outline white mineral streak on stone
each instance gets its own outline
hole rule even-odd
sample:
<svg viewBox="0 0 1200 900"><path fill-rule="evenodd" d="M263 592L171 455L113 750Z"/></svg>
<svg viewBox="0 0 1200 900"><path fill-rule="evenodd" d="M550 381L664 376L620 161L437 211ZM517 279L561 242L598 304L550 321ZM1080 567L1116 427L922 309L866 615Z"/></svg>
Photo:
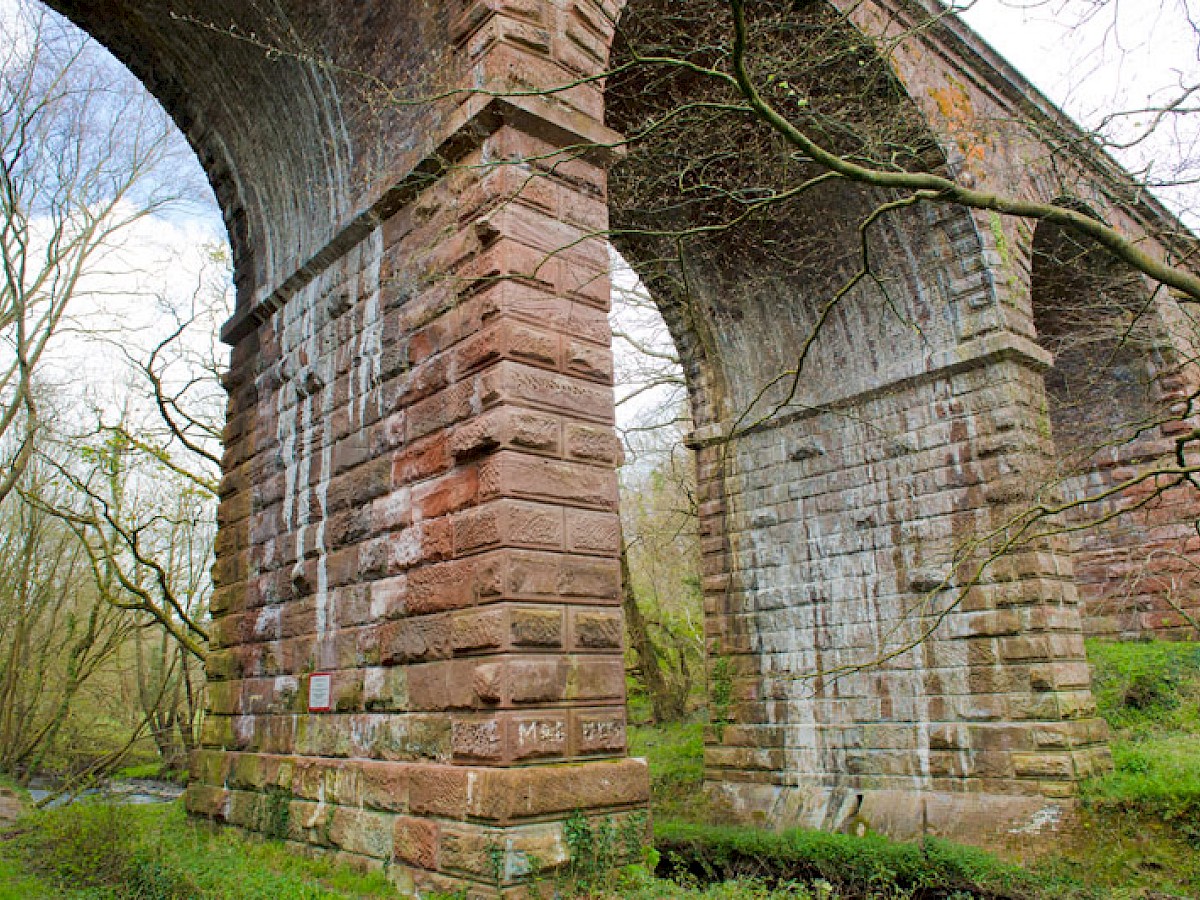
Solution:
<svg viewBox="0 0 1200 900"><path fill-rule="evenodd" d="M931 649L928 641L923 641L911 651L913 662L913 678L914 710L916 721L916 734L918 770L914 775L914 788L923 789L930 786L932 774L931 767L930 683L926 663L926 658Z"/></svg>
<svg viewBox="0 0 1200 900"><path fill-rule="evenodd" d="M413 565L421 560L421 536L419 528L415 525L408 528L397 536L393 536L390 547L391 563L396 566L405 567Z"/></svg>
<svg viewBox="0 0 1200 900"><path fill-rule="evenodd" d="M334 664L333 642L325 640L336 627L335 595L330 592L326 538L329 486L332 475L335 434L331 426L336 405L337 357L336 322L328 318L326 301L342 273L335 270L321 274L290 299L281 315L285 323L281 349L291 390L280 390L278 432L285 469L284 525L295 533L297 565L302 568L309 527L313 525L317 575L315 590L315 625L322 668ZM363 320L349 381L348 411L362 423L369 394L378 385L382 350L382 322L380 296L382 230L374 231L358 254L360 265L351 273L354 283L366 278L365 296L355 295L352 307L363 309ZM284 409L290 398L300 399Z"/></svg>
<svg viewBox="0 0 1200 900"><path fill-rule="evenodd" d="M904 460L879 459L871 448L879 444L878 430L865 423L832 427L824 417L811 421L812 439L797 426L740 440L732 473L728 480L728 530L741 629L758 661L764 725L782 731L787 784L832 786L849 772L860 749L871 749L876 738L862 728L877 723L894 727L873 730L882 735L908 733L906 742L876 749L910 749L911 761L875 771L873 757L862 774L906 779L916 789L928 789L932 780L931 669L946 664L931 655L942 647L923 643L903 649L920 636L927 619L912 604L919 603L890 549L897 539L885 523L910 523L917 502L907 482L894 471ZM824 453L793 454L798 442L817 445L822 434L837 434L842 467L856 469L855 478L830 481ZM906 569L941 560L920 560L907 553ZM965 676L955 672L955 691L966 692ZM889 662L874 666L883 655L904 651ZM818 686L813 675L835 672Z"/></svg>
<svg viewBox="0 0 1200 900"><path fill-rule="evenodd" d="M1010 834L1039 834L1048 829L1055 829L1061 822L1064 811L1062 806L1052 804L1044 807L1036 812L1025 824L1010 829Z"/></svg>
<svg viewBox="0 0 1200 900"><path fill-rule="evenodd" d="M236 738L240 745L245 746L249 744L253 738L255 733L255 717L250 715L235 715L233 718L233 727Z"/></svg>
<svg viewBox="0 0 1200 900"><path fill-rule="evenodd" d="M303 399L298 411L300 418L298 429L302 437L299 448L301 455L301 476L298 513L299 523L296 540L296 557L300 565L305 558L307 530L312 520L313 497L311 492L313 456L313 413L312 378L319 365L319 341L315 340L316 322L315 302L319 294L319 280L308 284L298 295L300 323L299 337L305 357L302 364L297 367ZM318 590L316 601L316 631L319 639L325 629L325 596ZM318 581L324 564L324 559L318 556ZM319 544L316 552L322 553Z"/></svg>
<svg viewBox="0 0 1200 900"><path fill-rule="evenodd" d="M351 735L351 747L355 749L355 753L369 755L371 749L377 743L380 720L378 716L355 716L349 718Z"/></svg>
<svg viewBox="0 0 1200 900"><path fill-rule="evenodd" d="M326 530L328 507L328 492L331 473L333 436L332 421L336 383L336 365L331 356L325 385L321 393L322 405L321 453L320 460L321 471L314 492L321 516L317 528L316 540L317 560L317 601L316 606L318 611L317 634L323 657L326 644L321 639L325 637L330 629L330 620L336 621L336 610L329 592L326 537ZM331 665L331 660L322 658L323 667Z"/></svg>
<svg viewBox="0 0 1200 900"><path fill-rule="evenodd" d="M336 362L331 352L322 352L325 329L331 327L320 303L328 293L330 278L324 275L307 285L289 300L279 315L282 323L281 346L281 384L277 405L277 432L284 471L285 490L283 516L286 529L293 533L296 562L295 577L303 573L308 533L316 518L314 548L317 567L315 606L316 631L319 639L327 634L330 619L325 525L328 484L332 452L332 434L327 425L332 418ZM312 488L314 463L320 466L317 484ZM324 652L324 642L318 642Z"/></svg>
<svg viewBox="0 0 1200 900"><path fill-rule="evenodd" d="M366 405L373 390L378 406L378 413L382 413L382 393L379 389L383 346L383 322L381 306L381 275L383 251L383 228L376 228L364 243L365 260L362 277L365 282L365 297L359 299L363 310L363 321L356 358L358 389L358 416L360 423L364 421Z"/></svg>
<svg viewBox="0 0 1200 900"><path fill-rule="evenodd" d="M323 341L327 333L332 337L336 325L327 317L325 301L332 287L327 273L317 280L314 293L308 304L308 315L314 320L310 338L309 359L320 380L320 446L319 471L311 502L317 505L320 518L316 527L315 546L317 557L316 622L317 644L322 668L330 668L336 663L333 642L327 639L332 630L336 630L336 610L329 590L328 567L328 549L326 545L326 528L328 512L328 492L331 476L334 433L332 426L337 376L336 340Z"/></svg>
<svg viewBox="0 0 1200 900"><path fill-rule="evenodd" d="M382 668L374 667L365 670L363 674L364 678L364 684L363 691L364 697L371 698L378 698L383 696L385 688L384 671Z"/></svg>
<svg viewBox="0 0 1200 900"><path fill-rule="evenodd" d="M304 822L304 827L309 828L315 828L324 823L326 818L326 792L325 779L321 778L318 782L318 794L317 803L312 813Z"/></svg>
<svg viewBox="0 0 1200 900"><path fill-rule="evenodd" d="M297 489L298 469L296 463L297 440L295 410L290 407L289 398L292 392L295 362L289 358L288 331L285 325L281 339L280 384L276 398L276 425L280 459L284 472L283 518L286 531L290 532L294 527L294 508Z"/></svg>
<svg viewBox="0 0 1200 900"><path fill-rule="evenodd" d="M350 132L342 107L341 91L328 82L330 74L313 65L308 69L315 88L314 97L326 110L326 120L337 134L339 139L320 143L323 154L332 155L333 159L324 166L330 176L327 180L329 191L329 211L336 213L331 219L340 219L346 210L349 199L356 193L352 189L349 175L354 165L353 142L350 137Z"/></svg>
<svg viewBox="0 0 1200 900"><path fill-rule="evenodd" d="M280 631L282 607L278 606L270 606L260 609L256 617L254 635L257 638L277 639L280 635Z"/></svg>

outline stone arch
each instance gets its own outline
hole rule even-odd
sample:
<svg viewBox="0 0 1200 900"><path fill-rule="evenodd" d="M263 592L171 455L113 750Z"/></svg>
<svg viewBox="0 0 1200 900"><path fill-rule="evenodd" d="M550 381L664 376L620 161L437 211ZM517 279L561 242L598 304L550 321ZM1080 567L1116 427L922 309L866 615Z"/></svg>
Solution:
<svg viewBox="0 0 1200 900"><path fill-rule="evenodd" d="M723 89L693 74L637 69L608 81L608 124L636 140L609 175L613 241L655 295L681 351L690 384L699 474L711 680L730 701L715 714L706 749L706 776L717 799L744 820L834 828L876 827L896 834L1004 832L1104 760L1103 725L1094 718L1068 551L1060 540L1023 548L970 584L961 551L1033 500L1033 473L1044 473L1052 451L1033 414L1043 403L1042 374L1050 357L1010 323L1018 282L1004 223L958 207L891 205L895 194L842 182L827 182L747 216L754 200L820 175L728 110L675 116L673 107L720 101ZM926 93L919 74L882 55L863 8L896 12L891 4L851 4L855 18L831 3L759 4L754 38L773 58L777 99L842 151L948 174L961 174L972 150ZM719 5L629 0L616 38L614 65L641 55L669 55L659 36L685 32L703 48L719 47L730 26ZM1048 746L1033 735L1042 727L1070 731L1072 751ZM866 124L848 135L821 117Z"/></svg>
<svg viewBox="0 0 1200 900"><path fill-rule="evenodd" d="M266 4L165 2L150 4L106 4L53 0L49 4L103 44L139 78L172 116L197 153L218 198L233 247L239 310L249 310L279 291L377 201L380 188L396 175L407 147L395 148L388 133L405 133L401 143L418 144L419 116L403 100L432 93L450 77L448 10L383 14L367 3L350 12L333 3L306 4L302 10Z"/></svg>
<svg viewBox="0 0 1200 900"><path fill-rule="evenodd" d="M1052 223L1042 222L1035 228L1032 241L1033 264L1031 272L1033 321L1039 344L1056 358L1047 375L1050 415L1059 455L1072 446L1082 448L1112 443L1153 425L1157 410L1155 380L1165 360L1155 360L1155 350L1163 347L1165 334L1150 290L1143 277L1099 247ZM1064 199L1059 204L1095 218L1096 213L1083 203Z"/></svg>
<svg viewBox="0 0 1200 900"><path fill-rule="evenodd" d="M209 677L213 708L187 801L194 813L262 830L286 800L288 837L384 865L407 891L465 885L482 896L513 896L535 868L567 860L566 818L579 809L639 843L648 788L644 764L626 759L608 306L607 230L659 299L689 367L696 417L714 677L728 690L707 747L708 778L736 812L754 820L982 836L1055 817L1044 808L1105 760L1104 728L1094 715L1068 548L1047 540L1006 555L979 580L964 576L994 530L1030 501L1029 477L1052 465L1042 376L1051 359L1033 340L1028 246L1016 223L945 206L894 207L872 219L866 243L875 271L848 289L795 386L772 380L794 362L821 305L857 272L860 227L895 196L830 182L694 241L682 263L661 232L702 229L763 196L722 189L778 171L802 178L805 166L768 138L735 145L721 129L695 130L691 147L711 150L684 200L666 208L631 183L663 174L636 152L606 180L622 136L605 125L603 70L622 5L614 0L463 0L416 4L284 0L268 4L52 0L140 75L184 127L214 180L237 250L239 312L224 334L234 345ZM794 71L810 98L861 114L861 134L823 123L837 147L1027 195L1052 182L1035 129L1009 136L974 127L1028 114L1059 127L1063 118L951 17L910 29L921 2L760 2L760 30L793 53L829 51ZM607 84L611 124L632 131L668 88L682 99L704 91L692 80L646 72ZM623 28L664 7L684 8L693 37L718 24L705 1L629 0ZM1145 203L1128 214L1136 226L1157 214ZM769 17L789 11L802 39ZM1082 157L1073 173L1112 171Z"/></svg>
<svg viewBox="0 0 1200 900"><path fill-rule="evenodd" d="M1062 499L1083 504L1067 512L1066 520L1078 526L1101 519L1101 524L1078 533L1072 542L1073 560L1083 606L1085 630L1094 635L1131 638L1149 634L1192 636L1192 598L1196 585L1194 528L1200 503L1188 484L1161 493L1157 484L1141 484L1098 502L1088 502L1156 464L1172 468L1177 411L1170 405L1180 400L1191 377L1186 349L1175 342L1167 315L1172 300L1107 251L1046 221L1033 231L1031 291L1033 318L1038 343L1055 357L1046 377L1048 405ZM1093 208L1067 197L1059 203L1094 217Z"/></svg>

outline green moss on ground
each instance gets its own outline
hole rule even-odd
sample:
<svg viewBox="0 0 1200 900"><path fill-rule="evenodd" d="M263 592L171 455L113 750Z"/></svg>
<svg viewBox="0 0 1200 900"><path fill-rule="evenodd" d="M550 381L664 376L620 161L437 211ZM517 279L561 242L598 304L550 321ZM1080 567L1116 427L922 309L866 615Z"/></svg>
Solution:
<svg viewBox="0 0 1200 900"><path fill-rule="evenodd" d="M219 829L187 819L181 804L117 807L105 804L81 804L27 816L0 844L0 900L202 900L317 900L394 898L395 892L381 874L360 874L327 860L305 858L281 842L255 840L228 829Z"/></svg>
<svg viewBox="0 0 1200 900"><path fill-rule="evenodd" d="M1114 771L1085 783L1083 827L1071 847L1026 869L984 852L939 841L907 845L872 836L864 838L799 831L780 834L707 825L703 791L703 723L631 728L631 753L650 759L657 846L644 861L578 893L556 882L541 885L544 898L582 896L600 900L1018 900L1162 900L1200 896L1200 644L1114 644L1092 643L1087 648L1095 669L1095 694L1113 733ZM254 839L187 820L179 804L162 807L79 806L29 816L0 840L0 900L184 900L310 900L396 897L382 875L361 875L323 860L306 859L281 842Z"/></svg>
<svg viewBox="0 0 1200 900"><path fill-rule="evenodd" d="M651 806L656 818L668 820L703 821L705 817L705 801L703 787L703 742L704 722L667 723L660 726L634 726L629 729L629 755L647 758L651 779Z"/></svg>

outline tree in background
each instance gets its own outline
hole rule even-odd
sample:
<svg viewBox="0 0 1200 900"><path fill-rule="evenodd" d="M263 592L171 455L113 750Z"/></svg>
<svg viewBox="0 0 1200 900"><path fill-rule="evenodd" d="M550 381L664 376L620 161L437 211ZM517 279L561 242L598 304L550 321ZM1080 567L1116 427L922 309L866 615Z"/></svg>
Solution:
<svg viewBox="0 0 1200 900"><path fill-rule="evenodd" d="M216 340L217 324L228 312L228 256L216 247L191 299L183 306L160 297L160 313L174 323L167 333L144 355L123 346L128 388L127 402L114 421L108 409L92 407L90 428L83 422L47 433L48 452L37 457L54 472L63 489L52 503L22 492L22 498L69 528L80 547L98 597L133 627L119 654L123 702L129 712L128 731L149 734L165 771L180 772L198 741L204 705L204 667L208 638L206 627L215 541L223 392L217 376L221 366Z"/></svg>
<svg viewBox="0 0 1200 900"><path fill-rule="evenodd" d="M694 465L682 442L691 426L684 377L672 339L654 303L630 269L614 253L613 330L615 343L618 421L626 456L621 476L622 553L622 601L635 686L634 695L643 694L655 723L682 719L703 690L704 637Z"/></svg>
<svg viewBox="0 0 1200 900"><path fill-rule="evenodd" d="M134 224L165 209L177 196L169 178L163 178L179 145L164 114L146 93L115 86L94 45L58 18L30 4L20 4L11 18L0 18L0 439L0 503L12 492L33 455L39 426L46 418L40 414L38 372L56 334L69 323L71 309L86 300L100 301L106 289L105 272L122 268L121 242Z"/></svg>
<svg viewBox="0 0 1200 900"><path fill-rule="evenodd" d="M37 458L25 469L20 490L34 502L10 502L0 506L0 763L0 772L18 774L24 779L48 768L70 770L80 762L74 751L83 749L72 738L72 733L89 732L93 746L110 710L99 684L135 630L134 622L105 600L102 593L111 585L111 571L99 571L95 579L84 547L51 508L66 493L53 468Z"/></svg>
<svg viewBox="0 0 1200 900"><path fill-rule="evenodd" d="M72 25L32 3L20 2L0 15L0 372L0 770L26 777L48 770L85 778L101 776L148 743L168 769L181 769L197 738L203 712L203 673L223 407L217 327L228 311L229 266L227 249L211 247L192 294L181 297L170 279L187 265L155 266L147 263L146 228L197 199L182 137L144 89ZM123 397L115 402L87 378L124 380ZM137 306L118 323L109 307L126 309ZM65 378L55 374L72 355Z"/></svg>

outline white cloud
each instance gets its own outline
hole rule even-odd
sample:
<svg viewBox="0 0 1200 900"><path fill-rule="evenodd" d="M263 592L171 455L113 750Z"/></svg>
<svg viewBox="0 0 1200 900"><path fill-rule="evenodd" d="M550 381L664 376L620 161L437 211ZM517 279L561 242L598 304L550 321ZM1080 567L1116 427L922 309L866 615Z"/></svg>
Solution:
<svg viewBox="0 0 1200 900"><path fill-rule="evenodd" d="M1112 147L1114 155L1132 172L1147 172L1152 182L1186 182L1200 177L1200 114L1169 115L1157 122L1153 112L1112 117L1116 113L1160 107L1175 99L1189 86L1200 84L1200 34L1197 29L1200 11L1192 12L1196 0L984 0L976 0L962 17L1038 88L1088 130L1097 130L1114 143L1127 143L1151 129L1152 135L1128 148ZM1195 227L1199 222L1200 199L1193 184L1156 188L1158 195ZM1193 110L1200 106L1200 96L1185 105Z"/></svg>

